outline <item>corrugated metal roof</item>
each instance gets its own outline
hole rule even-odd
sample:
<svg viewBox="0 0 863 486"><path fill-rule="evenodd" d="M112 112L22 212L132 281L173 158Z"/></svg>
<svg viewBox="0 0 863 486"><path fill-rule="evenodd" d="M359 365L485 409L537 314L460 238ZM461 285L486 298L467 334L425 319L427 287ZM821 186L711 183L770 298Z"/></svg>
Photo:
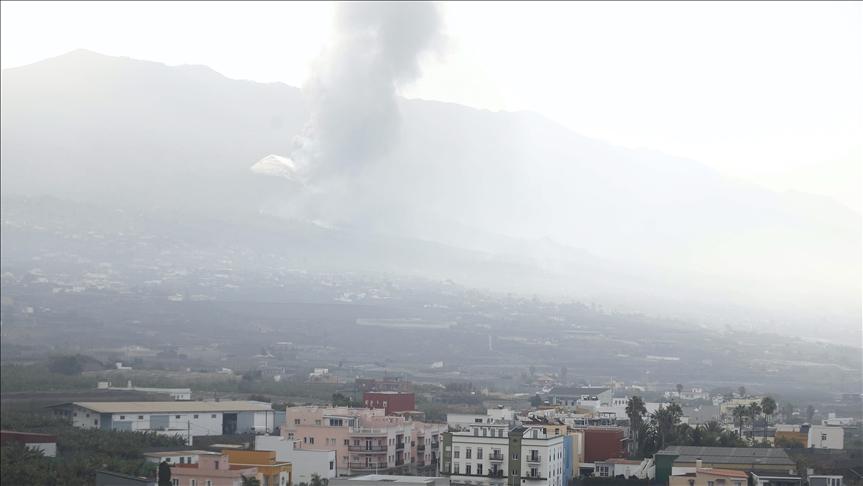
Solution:
<svg viewBox="0 0 863 486"><path fill-rule="evenodd" d="M678 455L674 462L685 463L693 463L699 458L706 464L741 464L764 465L795 465L783 449L775 448L743 448L721 447L677 446L670 446L656 454L674 454Z"/></svg>
<svg viewBox="0 0 863 486"><path fill-rule="evenodd" d="M167 413L216 412L272 411L271 403L248 401L179 401L141 402L72 402L71 404L91 410L98 413L158 413L163 412ZM67 403L56 407L71 405Z"/></svg>

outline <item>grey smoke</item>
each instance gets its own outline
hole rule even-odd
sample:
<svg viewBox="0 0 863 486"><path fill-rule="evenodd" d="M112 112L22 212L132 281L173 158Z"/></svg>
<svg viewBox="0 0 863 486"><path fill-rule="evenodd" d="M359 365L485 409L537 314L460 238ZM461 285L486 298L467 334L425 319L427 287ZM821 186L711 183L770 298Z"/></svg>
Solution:
<svg viewBox="0 0 863 486"><path fill-rule="evenodd" d="M397 95L399 86L415 80L420 74L419 59L425 53L436 48L440 40L441 18L437 4L431 3L408 2L349 2L338 4L335 20L335 36L314 67L314 73L304 88L311 102L311 115L303 131L294 141L294 148L290 156L301 180L314 185L351 177L386 153L398 138L400 120Z"/></svg>

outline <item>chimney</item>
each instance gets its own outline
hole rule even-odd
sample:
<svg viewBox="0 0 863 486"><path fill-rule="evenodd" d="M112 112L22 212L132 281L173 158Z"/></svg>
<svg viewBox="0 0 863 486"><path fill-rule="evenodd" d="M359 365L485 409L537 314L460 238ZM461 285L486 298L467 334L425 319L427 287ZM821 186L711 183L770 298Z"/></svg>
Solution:
<svg viewBox="0 0 863 486"><path fill-rule="evenodd" d="M701 469L703 465L702 459L700 457L696 459L696 469Z"/></svg>

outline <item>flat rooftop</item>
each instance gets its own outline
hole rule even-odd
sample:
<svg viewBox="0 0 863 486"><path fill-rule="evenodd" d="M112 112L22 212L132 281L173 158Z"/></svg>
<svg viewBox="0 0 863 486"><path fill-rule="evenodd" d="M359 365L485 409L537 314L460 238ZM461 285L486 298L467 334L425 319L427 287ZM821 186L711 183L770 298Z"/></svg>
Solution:
<svg viewBox="0 0 863 486"><path fill-rule="evenodd" d="M127 413L131 414L138 413L158 413L163 412L167 413L218 412L233 412L272 411L271 403L248 401L170 401L152 402L140 401L138 402L72 402L53 406L52 408L73 405L88 409L98 413Z"/></svg>
<svg viewBox="0 0 863 486"><path fill-rule="evenodd" d="M749 464L755 466L761 465L784 466L794 466L795 464L783 449L773 448L744 448L722 447L676 446L671 446L656 453L661 455L666 454L675 454L679 457L675 458L675 463L694 463L699 459L708 464Z"/></svg>
<svg viewBox="0 0 863 486"><path fill-rule="evenodd" d="M428 483L441 478L433 477L415 476L395 475L369 474L369 475L351 477L347 478L339 478L341 479L345 479L349 481L377 481L401 483Z"/></svg>
<svg viewBox="0 0 863 486"><path fill-rule="evenodd" d="M220 453L208 451L200 450L179 450L175 451L149 452L145 452L143 455L149 457L169 457L178 456L201 455L221 455Z"/></svg>

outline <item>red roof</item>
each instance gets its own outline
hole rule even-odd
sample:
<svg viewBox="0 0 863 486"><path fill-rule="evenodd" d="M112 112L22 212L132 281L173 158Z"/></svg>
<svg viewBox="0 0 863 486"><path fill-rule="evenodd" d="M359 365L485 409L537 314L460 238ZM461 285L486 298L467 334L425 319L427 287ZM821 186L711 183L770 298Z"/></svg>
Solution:
<svg viewBox="0 0 863 486"><path fill-rule="evenodd" d="M2 430L4 431L0 431L0 442L5 442L9 441L13 442L30 443L56 443L57 441L56 436L48 434L8 431Z"/></svg>

